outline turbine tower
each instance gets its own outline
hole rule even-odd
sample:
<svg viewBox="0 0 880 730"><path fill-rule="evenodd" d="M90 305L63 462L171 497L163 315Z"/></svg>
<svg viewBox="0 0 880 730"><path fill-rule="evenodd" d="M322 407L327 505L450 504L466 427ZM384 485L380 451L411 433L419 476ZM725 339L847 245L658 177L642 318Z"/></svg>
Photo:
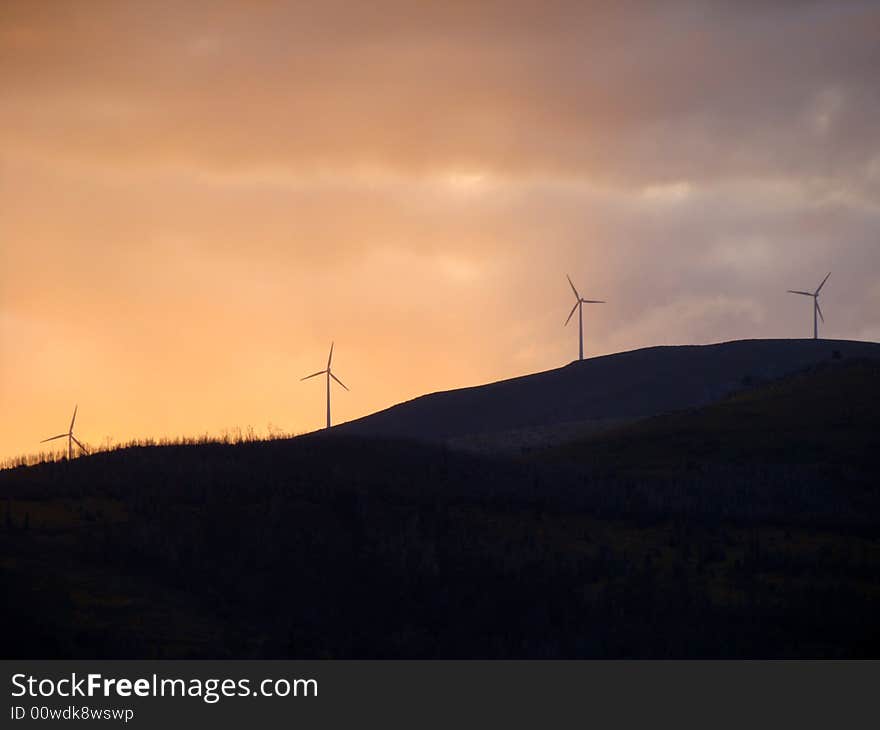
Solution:
<svg viewBox="0 0 880 730"><path fill-rule="evenodd" d="M74 436L73 431L78 406L76 404L69 427L69 431L43 440L39 443L43 443L54 440L64 438L68 438L68 460L72 460L72 446L75 442L82 452L83 453L88 454L89 453L85 446Z"/></svg>
<svg viewBox="0 0 880 730"><path fill-rule="evenodd" d="M331 343L331 346L326 369L319 371L300 379L303 381L315 377L319 375L326 374L326 397L327 401L326 410L326 427L328 430L331 426L331 415L330 402L331 378L334 380L347 391L350 390L332 372L331 367L334 343Z"/></svg>
<svg viewBox="0 0 880 730"><path fill-rule="evenodd" d="M569 323L576 309L578 311L579 319L579 360L583 360L583 321L582 308L583 304L594 304L607 303L600 300L590 300L582 298L576 289L569 276L566 275L572 290L576 298L576 302L573 307L566 321L564 327Z"/></svg>
<svg viewBox="0 0 880 730"><path fill-rule="evenodd" d="M809 292L797 290L788 290L788 293L793 293L801 295L808 296L813 298L813 321L814 339L818 339L818 319L821 319L824 324L824 317L818 300L820 291L830 276L830 272L829 272L815 291L816 292Z"/></svg>

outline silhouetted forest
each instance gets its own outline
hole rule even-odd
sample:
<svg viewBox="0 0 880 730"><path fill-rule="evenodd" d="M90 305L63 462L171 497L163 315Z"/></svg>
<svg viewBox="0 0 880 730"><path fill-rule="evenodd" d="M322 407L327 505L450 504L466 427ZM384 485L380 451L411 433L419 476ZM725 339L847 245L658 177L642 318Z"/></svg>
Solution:
<svg viewBox="0 0 880 730"><path fill-rule="evenodd" d="M880 365L868 361L825 366L751 389L716 405L647 420L544 452L513 459L477 457L433 445L325 433L271 442L138 447L0 472L2 572L5 657L561 658L568 657L870 657L880 656L880 480L876 479L880 426Z"/></svg>

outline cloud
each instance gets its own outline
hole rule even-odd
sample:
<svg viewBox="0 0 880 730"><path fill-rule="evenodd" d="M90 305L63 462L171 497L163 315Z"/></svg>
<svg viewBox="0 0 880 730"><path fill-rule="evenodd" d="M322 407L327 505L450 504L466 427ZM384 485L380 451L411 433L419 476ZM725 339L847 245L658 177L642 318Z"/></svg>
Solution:
<svg viewBox="0 0 880 730"><path fill-rule="evenodd" d="M875 338L880 322L876 300L880 262L880 119L880 10L874 2L420 2L95 2L8 0L0 6L0 192L4 203L0 266L0 345L16 349L16 367L3 370L2 409L18 414L20 429L0 431L0 440L15 452L32 443L27 419L42 417L59 397L89 399L116 436L201 430L270 421L298 431L320 423L320 403L296 383L335 337L354 389L339 401L340 417L352 417L423 392L553 367L575 356L576 333L561 326L570 307L567 272L589 296L609 300L585 319L588 354L661 343L809 334L809 319L785 289L809 287L832 269L824 304L829 336ZM46 383L53 361L67 351L78 366L76 379ZM37 408L22 393L44 393Z"/></svg>
<svg viewBox="0 0 880 730"><path fill-rule="evenodd" d="M353 10L351 4L251 3L170 4L110 3L103 12L85 13L79 4L52 4L53 12L33 13L30 1L7 13L2 51L7 141L31 148L78 154L117 164L163 163L228 169L295 165L309 170L362 164L421 172L466 165L511 174L562 174L661 182L785 172L828 176L864 173L864 151L878 142L878 129L868 120L879 110L874 71L880 62L880 9L870 3L782 3L735 8L725 3L479 3L388 4Z"/></svg>

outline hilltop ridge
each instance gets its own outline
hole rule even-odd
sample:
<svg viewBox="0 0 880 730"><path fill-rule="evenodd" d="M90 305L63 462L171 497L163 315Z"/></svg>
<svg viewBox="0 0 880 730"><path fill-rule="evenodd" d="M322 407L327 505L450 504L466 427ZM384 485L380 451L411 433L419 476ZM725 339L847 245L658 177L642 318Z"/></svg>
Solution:
<svg viewBox="0 0 880 730"><path fill-rule="evenodd" d="M862 358L880 358L880 344L845 340L779 339L755 339L704 345L656 346L575 361L560 368L477 386L428 394L336 427L333 431L350 434L438 441L467 436L576 423L597 425L641 418L712 403L726 396L765 381L775 379L824 362Z"/></svg>

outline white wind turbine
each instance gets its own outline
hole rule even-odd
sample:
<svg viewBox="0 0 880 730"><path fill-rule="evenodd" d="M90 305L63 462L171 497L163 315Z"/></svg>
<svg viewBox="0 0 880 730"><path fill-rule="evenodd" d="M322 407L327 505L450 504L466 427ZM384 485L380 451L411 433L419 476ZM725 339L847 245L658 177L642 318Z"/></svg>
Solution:
<svg viewBox="0 0 880 730"><path fill-rule="evenodd" d="M43 440L39 443L43 443L54 440L64 438L68 438L68 460L72 460L72 446L75 442L82 452L83 453L88 454L89 453L85 446L74 436L73 429L78 407L76 404L70 424L69 431Z"/></svg>
<svg viewBox="0 0 880 730"><path fill-rule="evenodd" d="M331 367L334 343L331 343L331 346L326 369L314 373L301 379L303 381L326 373L326 396L327 400L326 421L326 427L328 430L331 426L330 393L330 382L331 378L334 380L347 391L350 390L331 372Z"/></svg>
<svg viewBox="0 0 880 730"><path fill-rule="evenodd" d="M814 339L818 339L818 320L820 317L824 324L824 319L818 299L821 290L830 276L830 271L815 291L816 292L809 292L797 290L788 290L788 293L793 293L801 295L808 296L813 298L813 309Z"/></svg>
<svg viewBox="0 0 880 730"><path fill-rule="evenodd" d="M607 303L600 300L590 300L582 298L576 289L569 276L566 275L572 290L577 300L565 322L566 327L568 323L577 309L579 317L579 359L583 361L583 321L582 308L583 304L594 304Z"/></svg>

